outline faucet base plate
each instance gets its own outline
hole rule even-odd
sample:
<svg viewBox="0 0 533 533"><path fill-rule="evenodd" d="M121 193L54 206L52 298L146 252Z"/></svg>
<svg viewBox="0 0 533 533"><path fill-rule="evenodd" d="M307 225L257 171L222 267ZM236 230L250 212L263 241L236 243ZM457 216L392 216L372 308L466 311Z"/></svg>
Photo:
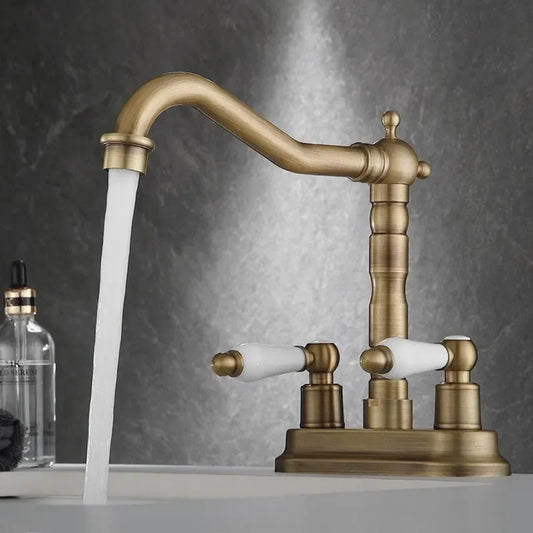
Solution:
<svg viewBox="0 0 533 533"><path fill-rule="evenodd" d="M292 429L287 432L285 451L275 460L275 470L279 472L302 473L418 476L440 477L469 476L500 477L512 474L510 464L499 454L497 433L493 431L477 430L380 430L358 429Z"/></svg>

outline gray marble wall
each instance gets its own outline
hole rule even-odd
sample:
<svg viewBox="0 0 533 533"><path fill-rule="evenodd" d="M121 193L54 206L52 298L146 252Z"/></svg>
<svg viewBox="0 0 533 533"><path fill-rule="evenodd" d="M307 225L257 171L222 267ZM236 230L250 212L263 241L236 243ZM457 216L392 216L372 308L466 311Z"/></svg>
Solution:
<svg viewBox="0 0 533 533"><path fill-rule="evenodd" d="M484 426L500 430L502 450L518 472L533 472L533 397L532 216L531 143L533 60L531 37L533 10L531 2L277 0L45 1L4 0L0 8L0 160L2 191L0 198L0 279L5 287L9 260L20 257L27 259L32 282L39 292L39 318L57 339L58 460L71 462L84 460L106 179L101 169L100 134L109 131L125 98L143 81L169 70L189 70L215 80L299 140L345 144L378 139L382 134L379 118L384 109L395 108L403 115L400 132L433 167L433 177L412 187L411 217L410 334L415 339L438 341L448 334L465 333L476 339L481 355L475 378L482 386ZM368 187L341 179L292 175L271 165L192 109L171 110L156 123L151 133L158 146L139 189L134 225L111 457L114 462L240 465L269 464L282 449L285 429L298 425L299 387L306 379L302 373L245 385L215 378L208 368L213 353L244 341L301 344L318 337L334 339L343 354L337 381L344 385L347 424L360 426L367 381L356 361L367 342L368 263ZM432 425L434 374L410 380L417 427Z"/></svg>

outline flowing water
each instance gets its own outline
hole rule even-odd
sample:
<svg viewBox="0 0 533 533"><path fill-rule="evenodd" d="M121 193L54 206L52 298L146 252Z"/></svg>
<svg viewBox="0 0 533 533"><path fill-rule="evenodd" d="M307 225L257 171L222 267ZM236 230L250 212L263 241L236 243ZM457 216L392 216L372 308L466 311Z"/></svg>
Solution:
<svg viewBox="0 0 533 533"><path fill-rule="evenodd" d="M89 430L84 491L84 504L105 504L107 499L108 470L112 432L115 389L122 328L122 319L130 246L131 229L139 174L134 171L113 168L109 173L109 178L100 274L100 284L94 350L93 375L89 419Z"/></svg>

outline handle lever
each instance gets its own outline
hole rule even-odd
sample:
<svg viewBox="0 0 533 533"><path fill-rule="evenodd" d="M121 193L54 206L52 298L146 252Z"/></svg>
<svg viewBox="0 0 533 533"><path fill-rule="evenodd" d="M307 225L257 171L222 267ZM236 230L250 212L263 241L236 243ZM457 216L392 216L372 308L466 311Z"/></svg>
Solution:
<svg viewBox="0 0 533 533"><path fill-rule="evenodd" d="M378 374L387 379L402 379L412 375L432 370L444 369L450 362L450 353L443 344L428 343L393 337L384 340L378 345L363 352L360 358L360 364L363 370L373 374Z"/></svg>
<svg viewBox="0 0 533 533"><path fill-rule="evenodd" d="M218 376L229 376L245 382L251 382L274 376L292 372L298 372L306 369L306 353L304 348L296 346L278 346L253 343L245 343L237 346L227 352L216 354L212 360L212 369Z"/></svg>

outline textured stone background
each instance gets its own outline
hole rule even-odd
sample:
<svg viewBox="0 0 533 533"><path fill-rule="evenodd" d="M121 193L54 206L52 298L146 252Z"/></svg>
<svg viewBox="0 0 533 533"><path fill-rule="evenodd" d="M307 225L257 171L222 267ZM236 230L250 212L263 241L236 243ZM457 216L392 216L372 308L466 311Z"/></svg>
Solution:
<svg viewBox="0 0 533 533"><path fill-rule="evenodd" d="M441 340L446 334L465 333L477 340L481 359L475 377L482 386L484 426L500 430L502 450L518 472L533 472L532 251L533 238L531 152L533 53L531 42L533 8L530 2L389 1L246 1L198 0L55 2L4 0L0 9L0 132L2 193L0 197L0 264L5 287L9 260L20 256L28 260L32 282L39 292L39 318L56 338L58 369L58 461L84 461L106 179L101 169L100 134L111 130L122 103L139 84L167 70L191 70L215 80L299 140L333 143L371 142L382 136L379 118L384 109L397 108L403 115L400 132L433 167L432 179L412 187L411 217L410 336L420 340ZM298 425L300 373L246 385L216 378L208 371L211 354L243 341L300 344L318 337L337 341L343 356L337 380L344 385L347 424L360 426L367 381L355 361L366 344L369 280L367 272L368 194L366 186L340 179L296 176L276 168L191 109L170 110L154 126L151 135L158 145L139 190L134 226L111 460L130 463L269 464L282 449L285 429ZM432 425L433 386L440 376L430 375L410 380L417 427Z"/></svg>

